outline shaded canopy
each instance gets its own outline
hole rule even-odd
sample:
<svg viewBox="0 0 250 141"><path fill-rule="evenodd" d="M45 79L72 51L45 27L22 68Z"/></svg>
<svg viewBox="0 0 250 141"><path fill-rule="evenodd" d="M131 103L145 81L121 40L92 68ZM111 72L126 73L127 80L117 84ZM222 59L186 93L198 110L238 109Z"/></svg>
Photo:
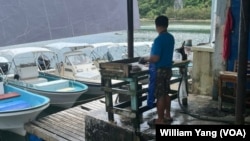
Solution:
<svg viewBox="0 0 250 141"><path fill-rule="evenodd" d="M0 46L4 46L20 44L33 42L40 41L85 35L99 33L123 30L125 30L128 28L127 21L127 0L107 0L103 1L99 0L37 0L20 0L22 1L13 0L9 1L5 0L6 1L0 1ZM134 26L135 28L139 28L139 15L138 4L137 0L133 0Z"/></svg>
<svg viewBox="0 0 250 141"><path fill-rule="evenodd" d="M20 48L16 48L8 49L0 50L0 56L5 56L9 57L14 58L19 55L22 55L28 53L35 53L33 54L40 53L44 53L48 52L53 53L52 51L46 48L36 47L24 47Z"/></svg>

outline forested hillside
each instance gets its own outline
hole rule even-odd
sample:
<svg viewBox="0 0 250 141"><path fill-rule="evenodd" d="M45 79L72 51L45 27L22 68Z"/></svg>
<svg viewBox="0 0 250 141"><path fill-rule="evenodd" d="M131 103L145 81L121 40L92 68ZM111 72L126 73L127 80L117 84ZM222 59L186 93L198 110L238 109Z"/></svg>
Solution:
<svg viewBox="0 0 250 141"><path fill-rule="evenodd" d="M170 18L172 18L178 20L184 20L191 19L195 20L199 19L201 20L210 19L211 10L211 6L212 0L138 0L139 4L140 16L142 18L149 19L153 19L158 15L166 15Z"/></svg>

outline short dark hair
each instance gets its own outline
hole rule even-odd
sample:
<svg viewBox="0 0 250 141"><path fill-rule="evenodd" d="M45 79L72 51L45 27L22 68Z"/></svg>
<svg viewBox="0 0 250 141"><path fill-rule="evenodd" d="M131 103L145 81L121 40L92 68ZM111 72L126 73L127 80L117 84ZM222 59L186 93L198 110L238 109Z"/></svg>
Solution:
<svg viewBox="0 0 250 141"><path fill-rule="evenodd" d="M169 22L168 17L166 16L161 15L159 16L155 19L155 25L158 26L166 27L167 29Z"/></svg>

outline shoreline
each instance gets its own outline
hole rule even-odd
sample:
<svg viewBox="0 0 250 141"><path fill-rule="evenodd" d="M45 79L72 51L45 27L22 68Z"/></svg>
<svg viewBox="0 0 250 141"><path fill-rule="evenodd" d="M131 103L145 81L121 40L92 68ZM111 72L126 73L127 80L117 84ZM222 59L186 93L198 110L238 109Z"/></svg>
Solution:
<svg viewBox="0 0 250 141"><path fill-rule="evenodd" d="M186 23L191 23L195 22L204 23L211 23L211 19L203 20L192 19L182 20L173 19L169 19L170 22L174 22L175 24L175 22ZM139 20L141 21L139 22L154 22L154 20L152 19L147 19L143 18Z"/></svg>

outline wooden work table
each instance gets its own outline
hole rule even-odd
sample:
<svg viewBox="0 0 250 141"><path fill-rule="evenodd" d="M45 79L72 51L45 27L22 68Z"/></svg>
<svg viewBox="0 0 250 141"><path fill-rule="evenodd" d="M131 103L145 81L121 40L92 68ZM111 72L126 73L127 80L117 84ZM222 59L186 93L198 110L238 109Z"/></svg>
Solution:
<svg viewBox="0 0 250 141"><path fill-rule="evenodd" d="M108 118L110 121L114 121L114 113L128 117L132 119L135 130L138 131L140 130L140 117L142 113L155 107L156 104L154 102L154 107L149 107L146 105L141 104L147 100L147 94L148 88L143 87L141 81L145 81L145 79L148 79L149 73L148 66L142 65L137 63L140 58L133 58L131 59L127 59L110 62L104 63L100 63L100 70L102 78L102 89L105 93L106 110L108 113ZM171 84L178 83L183 79L188 80L187 72L187 68L190 61L186 59L186 61L173 62L173 68L179 68L180 74L173 79L171 79ZM113 103L112 94L121 94L130 96L130 100L121 103L115 104ZM177 98L178 90L171 90L171 99ZM113 83L112 84L113 80L120 80L120 83Z"/></svg>

